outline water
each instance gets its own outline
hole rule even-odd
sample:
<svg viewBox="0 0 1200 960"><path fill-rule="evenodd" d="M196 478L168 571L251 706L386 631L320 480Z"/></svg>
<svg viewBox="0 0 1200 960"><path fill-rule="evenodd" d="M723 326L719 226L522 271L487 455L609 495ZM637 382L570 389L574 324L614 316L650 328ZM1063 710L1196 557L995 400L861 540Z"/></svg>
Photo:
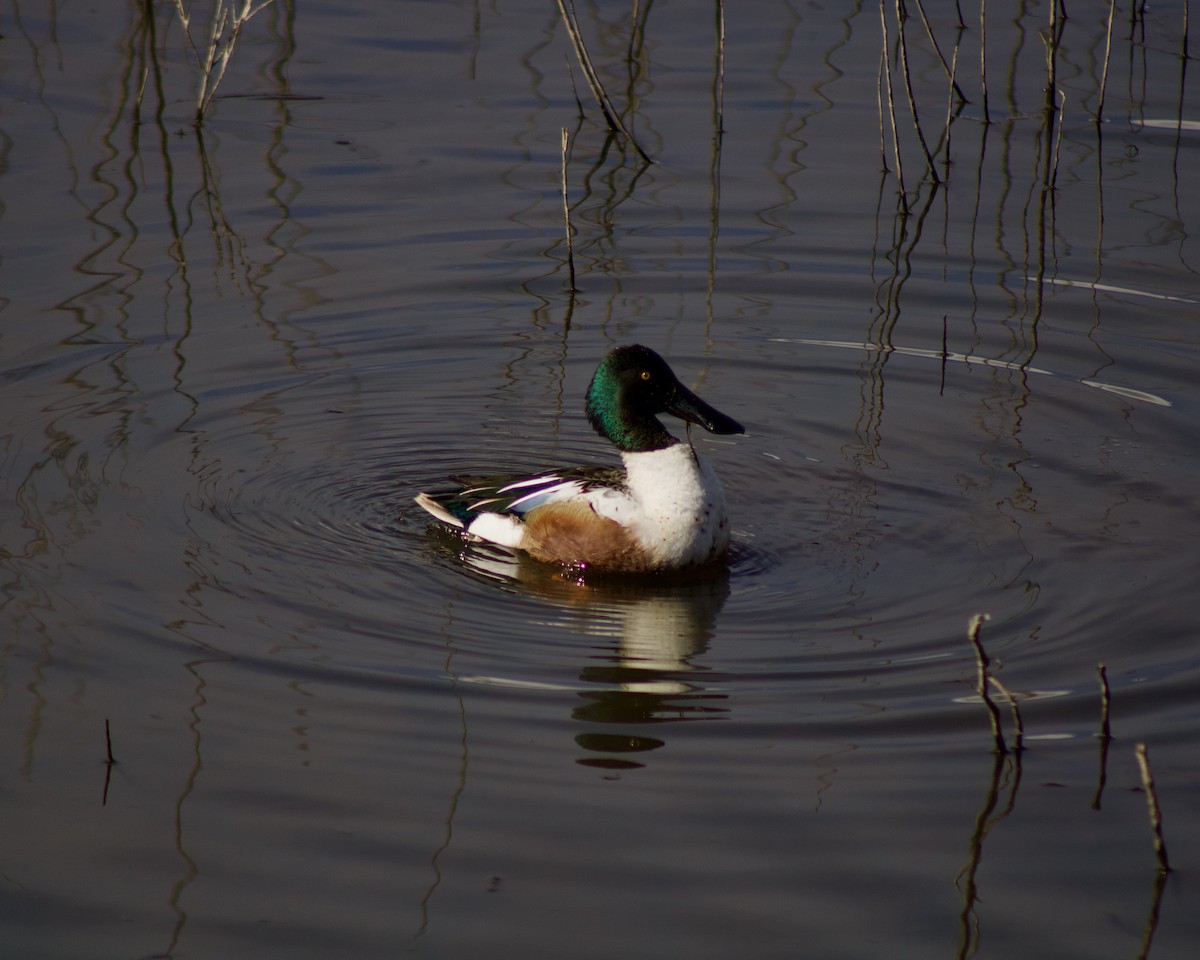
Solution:
<svg viewBox="0 0 1200 960"><path fill-rule="evenodd" d="M1196 64L1178 59L1182 5L1159 4L1133 27L1118 10L1102 125L1095 125L1105 38L1104 14L1071 10L1059 49L1062 137L1043 127L1045 7L988 16L989 119L983 124L975 20L962 40L958 77L971 101L951 127L951 176L932 188L901 96L897 114L909 211L899 205L893 152L883 175L875 88L881 36L876 8L756 3L726 11L722 138L714 140L715 18L674 2L647 6L630 62L628 4L578 8L594 60L654 165L605 135L590 100L580 121L571 86L587 93L553 4L374 4L363 2L270 8L249 24L200 138L189 126L196 74L168 5L150 30L139 4L113 15L72 3L12 11L3 28L0 566L3 570L0 726L5 955L28 957L501 955L784 956L1187 957L1195 950L1200 665L1194 606L1198 504ZM434 531L410 497L449 474L613 461L581 416L582 392L606 348L635 340L656 347L703 397L747 426L747 437L693 437L726 483L735 532L728 575L662 582L577 579ZM996 757L965 631L977 612L994 673L1020 700L1026 750ZM909 60L927 139L944 156L946 79L913 20ZM1160 883L1133 746L1149 747L1174 871ZM561 127L571 129L569 177L579 295L568 294L559 187ZM1100 661L1112 686L1111 743L1101 740ZM953 18L931 10L944 51L953 49ZM1007 703L997 694L1007 744L1017 735Z"/></svg>

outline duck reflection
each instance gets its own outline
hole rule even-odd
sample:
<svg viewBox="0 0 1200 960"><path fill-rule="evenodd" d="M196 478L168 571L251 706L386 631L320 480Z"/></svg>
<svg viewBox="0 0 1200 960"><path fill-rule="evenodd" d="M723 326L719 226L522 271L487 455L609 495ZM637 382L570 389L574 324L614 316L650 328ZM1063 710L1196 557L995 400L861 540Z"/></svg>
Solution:
<svg viewBox="0 0 1200 960"><path fill-rule="evenodd" d="M584 688L571 717L580 722L612 729L590 729L576 735L575 741L585 752L579 764L615 769L641 767L634 757L663 747L665 740L647 734L647 725L716 718L728 713L727 695L711 688L712 673L697 662L714 634L715 621L730 592L728 569L721 567L635 578L577 573L487 545L457 542L457 559L475 573L535 597L559 610L562 627L596 639L578 676Z"/></svg>

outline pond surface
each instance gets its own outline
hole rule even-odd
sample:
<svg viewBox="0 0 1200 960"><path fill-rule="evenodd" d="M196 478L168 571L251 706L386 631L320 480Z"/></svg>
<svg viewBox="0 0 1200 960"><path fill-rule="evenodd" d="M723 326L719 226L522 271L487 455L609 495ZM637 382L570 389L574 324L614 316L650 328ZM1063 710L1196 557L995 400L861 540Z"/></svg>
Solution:
<svg viewBox="0 0 1200 960"><path fill-rule="evenodd" d="M603 126L554 3L277 2L249 22L199 133L191 124L199 72L171 4L98 5L13 3L0 22L0 606L0 778L4 952L25 958L497 956L1190 958L1200 937L1200 635L1195 600L1200 567L1200 65L1181 56L1185 4L1155 3L1141 17L1077 7L1054 25L1045 3L986 13L983 59L978 5L926 4L932 31L968 102L958 102L919 17L910 10L901 61L893 6L886 5L896 126L878 95L884 27L873 4L746 2L725 11L722 49L713 7L673 2L579 4L579 26L607 92L649 162ZM449 475L615 461L581 414L583 390L604 351L626 341L652 345L706 399L747 426L746 437L691 436L725 482L735 534L728 570L682 581L590 579L484 549L433 528L411 497ZM997 752L966 627L977 613L992 675L1018 700L1022 732L1000 688L993 690L1007 753ZM1148 745L1172 871L1160 876L1134 744ZM570 290L561 189L563 128L577 293ZM906 73L933 165L926 164L903 80ZM202 42L208 10L194 3L191 30ZM1042 31L1058 34L1050 83ZM1100 662L1112 692L1104 738Z"/></svg>

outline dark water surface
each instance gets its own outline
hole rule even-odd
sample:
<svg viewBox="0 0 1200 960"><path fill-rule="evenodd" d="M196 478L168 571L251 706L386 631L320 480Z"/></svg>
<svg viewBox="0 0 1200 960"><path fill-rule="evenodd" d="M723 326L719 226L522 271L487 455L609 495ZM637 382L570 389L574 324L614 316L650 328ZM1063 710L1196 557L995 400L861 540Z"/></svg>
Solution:
<svg viewBox="0 0 1200 960"><path fill-rule="evenodd" d="M906 34L909 75L939 179L928 178L895 60L900 169L878 111L881 22L875 5L748 2L726 11L722 78L712 6L662 2L579 4L580 25L609 92L653 164L604 130L587 90L554 3L277 3L250 22L200 136L190 125L197 73L171 5L20 4L0 16L0 851L0 955L25 958L490 956L1191 958L1200 939L1200 633L1195 603L1200 572L1200 64L1180 57L1184 4L1157 3L1138 20L1117 4L1102 110L1107 4L1071 4L1055 58L1056 122L1045 118L1047 5L987 9L987 120L980 91L978 5L960 37L952 11L924 6L969 101L947 128L948 81L914 12ZM613 461L581 416L582 393L601 354L630 340L655 346L704 397L748 427L747 437L694 439L726 482L736 542L728 573L674 582L583 580L473 546L431 528L410 497L449 474ZM965 630L977 612L994 673L1020 700L1025 750L996 755ZM1173 871L1160 880L1134 751L1144 741L1153 764ZM569 294L559 176L565 126L578 294ZM1111 743L1101 733L1100 661L1112 685ZM997 692L1008 745L1017 730Z"/></svg>

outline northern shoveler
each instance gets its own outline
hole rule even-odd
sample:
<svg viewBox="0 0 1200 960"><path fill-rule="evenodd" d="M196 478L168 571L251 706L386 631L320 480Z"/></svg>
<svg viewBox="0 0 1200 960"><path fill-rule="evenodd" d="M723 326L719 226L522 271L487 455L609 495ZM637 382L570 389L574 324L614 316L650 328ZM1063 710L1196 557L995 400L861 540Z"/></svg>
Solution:
<svg viewBox="0 0 1200 960"><path fill-rule="evenodd" d="M718 434L744 434L743 426L707 404L681 383L661 356L640 344L613 349L600 363L587 390L585 410L592 427L620 450L625 468L586 467L522 477L452 478L466 488L452 492L422 492L415 501L437 519L465 532L469 537L528 552L535 559L583 568L624 572L677 570L716 561L727 553L729 529L723 490L713 471L689 443L671 436L656 417L666 412Z"/></svg>

